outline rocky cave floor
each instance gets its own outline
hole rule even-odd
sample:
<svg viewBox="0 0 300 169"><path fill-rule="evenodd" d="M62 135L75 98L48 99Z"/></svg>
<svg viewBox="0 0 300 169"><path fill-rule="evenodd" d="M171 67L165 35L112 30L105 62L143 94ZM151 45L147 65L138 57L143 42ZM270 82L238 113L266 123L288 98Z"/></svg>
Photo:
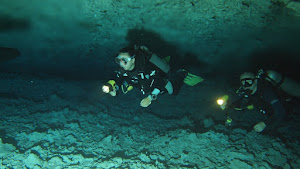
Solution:
<svg viewBox="0 0 300 169"><path fill-rule="evenodd" d="M193 88L184 87L178 97L164 96L147 109L139 107L140 98L133 94L124 95L114 98L104 94L99 90L101 82L81 82L51 77L36 76L11 73L1 73L0 78L1 89L0 94L0 110L1 114L0 139L0 168L94 168L228 168L263 168L300 168L299 149L299 143L297 139L284 140L284 139L239 128L228 128L214 119L202 114L217 113L212 104L210 91L216 91L215 81L206 82ZM196 122L193 118L199 118Z"/></svg>

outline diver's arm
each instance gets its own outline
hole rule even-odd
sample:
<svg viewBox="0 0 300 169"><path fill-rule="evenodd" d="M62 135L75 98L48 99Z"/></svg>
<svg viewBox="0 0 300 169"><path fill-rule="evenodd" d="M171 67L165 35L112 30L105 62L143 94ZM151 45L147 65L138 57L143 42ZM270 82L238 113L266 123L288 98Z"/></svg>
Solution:
<svg viewBox="0 0 300 169"><path fill-rule="evenodd" d="M283 120L284 117L283 116L285 112L284 108L280 103L276 103L272 105L273 110L273 114L267 116L266 120L261 121L257 123L254 127L254 130L257 132L262 132L264 130L270 131L276 129L278 125L279 125L281 120ZM263 113L262 110L261 113Z"/></svg>
<svg viewBox="0 0 300 169"><path fill-rule="evenodd" d="M116 97L117 91L118 90L114 90L108 93L110 94L110 95L114 97L115 95Z"/></svg>
<svg viewBox="0 0 300 169"><path fill-rule="evenodd" d="M241 95L239 94L235 94L237 95L230 96L226 104L226 108L234 108L241 107L237 105L241 102L244 97Z"/></svg>
<svg viewBox="0 0 300 169"><path fill-rule="evenodd" d="M158 95L159 93L160 95L161 90L157 89L159 88L154 88L154 90L150 93L152 94L149 94L148 98L149 96L151 100L156 100L156 99Z"/></svg>
<svg viewBox="0 0 300 169"><path fill-rule="evenodd" d="M145 71L150 77L150 82L149 86L151 90L152 89L151 93L148 94L151 95L156 95L156 96L161 93L161 92L165 90L166 83L168 80L166 78L166 73L162 72L157 66L149 62L148 61L148 66L147 66Z"/></svg>
<svg viewBox="0 0 300 169"><path fill-rule="evenodd" d="M156 100L158 95L164 90L162 90L160 85L159 85L161 81L160 81L156 79L152 79L151 83L150 84L150 88L154 88L149 94L148 96L141 101L140 105L143 107L148 107L150 105L152 101Z"/></svg>
<svg viewBox="0 0 300 169"><path fill-rule="evenodd" d="M282 103L277 99L276 99L271 102L271 106L273 110L273 113L269 115L268 116L267 120L265 121L264 121L267 126L271 128L275 128L279 123L282 119L283 121L286 111L285 113L285 109Z"/></svg>
<svg viewBox="0 0 300 169"><path fill-rule="evenodd" d="M272 110L261 110L261 112L266 114L267 118L263 121L269 131L270 130L275 128L280 124L279 122L284 119L284 118L286 111L282 102L279 96L273 92L271 88L268 88L264 90L263 97L267 104L268 103L269 103ZM268 112L267 111L272 111L272 113ZM266 111L266 112L262 112L262 111Z"/></svg>

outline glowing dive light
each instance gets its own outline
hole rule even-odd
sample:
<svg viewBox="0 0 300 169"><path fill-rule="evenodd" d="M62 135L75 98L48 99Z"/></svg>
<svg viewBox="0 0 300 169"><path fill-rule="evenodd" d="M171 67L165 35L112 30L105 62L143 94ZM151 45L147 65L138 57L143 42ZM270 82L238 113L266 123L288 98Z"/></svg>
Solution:
<svg viewBox="0 0 300 169"><path fill-rule="evenodd" d="M224 95L223 97L217 100L217 104L220 105L226 104L228 99L229 99L229 96L228 95Z"/></svg>
<svg viewBox="0 0 300 169"><path fill-rule="evenodd" d="M110 87L106 85L103 85L102 89L104 93L109 93L110 91Z"/></svg>
<svg viewBox="0 0 300 169"><path fill-rule="evenodd" d="M102 86L102 90L104 93L108 93L115 90L116 88L116 82L113 80L109 80L106 84Z"/></svg>
<svg viewBox="0 0 300 169"><path fill-rule="evenodd" d="M222 99L218 99L217 102L217 104L221 106L222 105L223 105L225 101Z"/></svg>
<svg viewBox="0 0 300 169"><path fill-rule="evenodd" d="M228 95L224 95L223 97L217 100L217 104L220 105L221 109L224 110L225 109L227 104L227 99L228 101L229 97Z"/></svg>

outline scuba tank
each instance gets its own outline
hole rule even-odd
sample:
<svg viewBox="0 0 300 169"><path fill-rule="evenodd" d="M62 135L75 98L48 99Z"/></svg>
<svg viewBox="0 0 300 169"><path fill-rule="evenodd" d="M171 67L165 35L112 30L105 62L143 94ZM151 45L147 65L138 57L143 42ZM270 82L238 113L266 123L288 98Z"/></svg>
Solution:
<svg viewBox="0 0 300 169"><path fill-rule="evenodd" d="M262 70L259 70L257 77L259 78L263 78L270 82L276 87L280 89L290 96L294 96L295 97L300 98L300 83L288 77L286 77L283 75L273 70L269 70L265 72L261 69Z"/></svg>

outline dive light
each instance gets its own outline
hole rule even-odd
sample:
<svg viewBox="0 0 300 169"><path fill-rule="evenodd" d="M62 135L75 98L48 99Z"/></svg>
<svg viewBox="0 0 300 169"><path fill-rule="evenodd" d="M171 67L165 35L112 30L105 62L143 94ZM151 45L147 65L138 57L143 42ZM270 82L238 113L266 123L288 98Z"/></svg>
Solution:
<svg viewBox="0 0 300 169"><path fill-rule="evenodd" d="M226 105L229 98L229 96L228 95L224 95L224 96L217 100L217 104L221 106L221 107L224 111Z"/></svg>
<svg viewBox="0 0 300 169"><path fill-rule="evenodd" d="M102 86L102 90L104 93L108 93L115 90L116 88L116 82L113 80L109 80L107 83Z"/></svg>
<svg viewBox="0 0 300 169"><path fill-rule="evenodd" d="M217 104L221 106L222 105L223 105L225 101L222 99L218 99L217 102Z"/></svg>
<svg viewBox="0 0 300 169"><path fill-rule="evenodd" d="M223 96L217 100L217 104L220 105L221 109L224 110L226 108L227 102L229 98L229 96L227 95L225 95ZM226 126L231 126L232 119L228 116L227 117L225 123Z"/></svg>

